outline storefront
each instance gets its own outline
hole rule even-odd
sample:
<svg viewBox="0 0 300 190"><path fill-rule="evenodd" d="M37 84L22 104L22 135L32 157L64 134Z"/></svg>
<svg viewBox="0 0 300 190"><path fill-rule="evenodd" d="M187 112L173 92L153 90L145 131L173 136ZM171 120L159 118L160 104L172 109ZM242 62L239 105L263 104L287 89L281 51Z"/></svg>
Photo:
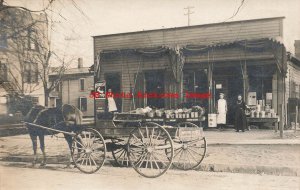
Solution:
<svg viewBox="0 0 300 190"><path fill-rule="evenodd" d="M114 72L120 75L120 92L130 92L134 96L129 98L122 98L122 105L120 111L128 111L138 108L149 106L159 108L177 108L184 104L199 105L205 107L208 113L214 113L219 93L224 93L229 106L228 123L233 124L234 105L237 97L240 93L248 105L256 106L258 103L282 117L285 108L284 101L284 79L286 72L286 54L284 45L278 40L282 37L282 18L263 19L197 26L119 34L94 37L94 42L96 62L94 67L97 69L95 81L105 80L107 73ZM160 98L139 97L135 96L138 92L143 93L166 94L177 94L177 97L167 96ZM105 105L99 100L96 106L100 109ZM193 94L200 95L207 94L210 96L189 96Z"/></svg>

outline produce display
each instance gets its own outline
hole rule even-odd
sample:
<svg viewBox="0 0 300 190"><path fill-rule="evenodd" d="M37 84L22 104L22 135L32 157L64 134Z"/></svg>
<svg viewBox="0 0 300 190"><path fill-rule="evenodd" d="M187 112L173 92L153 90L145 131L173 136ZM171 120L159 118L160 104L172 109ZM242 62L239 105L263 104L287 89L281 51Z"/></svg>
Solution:
<svg viewBox="0 0 300 190"><path fill-rule="evenodd" d="M190 108L171 109L153 109L148 106L144 108L137 108L136 110L130 111L133 113L142 114L146 116L147 117L152 118L156 117L163 118L197 118L201 117L205 114L205 110L203 107L197 106L193 106Z"/></svg>

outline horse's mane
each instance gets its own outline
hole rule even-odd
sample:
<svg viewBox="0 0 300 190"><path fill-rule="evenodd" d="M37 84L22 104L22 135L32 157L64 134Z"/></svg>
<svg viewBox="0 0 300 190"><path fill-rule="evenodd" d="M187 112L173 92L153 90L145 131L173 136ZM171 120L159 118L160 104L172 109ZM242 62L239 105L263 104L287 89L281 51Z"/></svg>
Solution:
<svg viewBox="0 0 300 190"><path fill-rule="evenodd" d="M37 105L31 108L31 109L27 114L24 119L25 122L32 122L36 119L38 115L41 110L45 109L45 107L40 105Z"/></svg>

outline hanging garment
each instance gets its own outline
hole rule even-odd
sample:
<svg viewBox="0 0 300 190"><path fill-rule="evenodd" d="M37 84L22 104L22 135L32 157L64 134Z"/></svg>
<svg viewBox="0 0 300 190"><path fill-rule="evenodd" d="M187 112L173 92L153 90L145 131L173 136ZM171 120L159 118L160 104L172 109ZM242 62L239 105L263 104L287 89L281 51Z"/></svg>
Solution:
<svg viewBox="0 0 300 190"><path fill-rule="evenodd" d="M227 103L225 99L219 99L217 105L218 103L217 107L218 105L217 109L218 111L217 120L217 124L226 124L226 119L227 107Z"/></svg>

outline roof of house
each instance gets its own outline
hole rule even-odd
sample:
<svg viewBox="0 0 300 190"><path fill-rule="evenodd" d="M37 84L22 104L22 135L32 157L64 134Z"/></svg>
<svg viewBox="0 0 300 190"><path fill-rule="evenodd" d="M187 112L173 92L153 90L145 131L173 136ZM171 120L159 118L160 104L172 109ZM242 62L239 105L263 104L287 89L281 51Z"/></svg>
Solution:
<svg viewBox="0 0 300 190"><path fill-rule="evenodd" d="M68 75L81 74L89 74L93 75L93 73L94 72L90 71L90 67L83 67L79 68L70 68L65 70L64 75ZM54 76L58 74L54 72L55 73L48 74Z"/></svg>
<svg viewBox="0 0 300 190"><path fill-rule="evenodd" d="M288 54L289 60L294 64L300 67L300 59L296 57L291 54Z"/></svg>

